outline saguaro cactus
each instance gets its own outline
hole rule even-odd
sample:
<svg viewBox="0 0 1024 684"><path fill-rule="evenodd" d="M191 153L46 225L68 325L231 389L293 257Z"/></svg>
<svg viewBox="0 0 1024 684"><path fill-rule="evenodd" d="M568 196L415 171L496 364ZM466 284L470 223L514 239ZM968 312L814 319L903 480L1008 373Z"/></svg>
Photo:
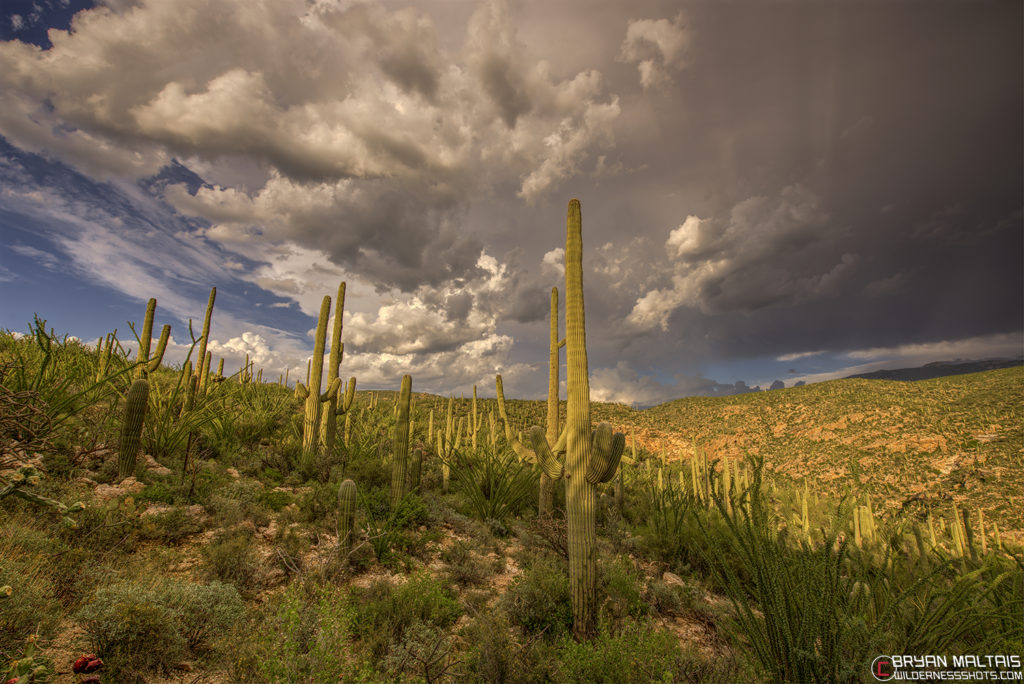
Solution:
<svg viewBox="0 0 1024 684"><path fill-rule="evenodd" d="M205 393L206 385L206 377L208 373L210 360L207 357L207 348L209 340L212 313L216 296L216 287L212 287L208 301L208 305L206 309L197 359L197 366L195 370L199 385L197 390L201 393Z"/></svg>
<svg viewBox="0 0 1024 684"><path fill-rule="evenodd" d="M149 299L147 306L137 359L139 364L136 370L136 377L126 397L125 410L118 456L118 469L119 479L124 479L134 473L141 442L141 434L148 405L149 383L145 376L159 368L170 334L169 324L163 327L156 351L153 357L149 358L153 324L156 306L156 299Z"/></svg>
<svg viewBox="0 0 1024 684"><path fill-rule="evenodd" d="M565 263L566 285L566 333L568 401L566 427L555 446L551 448L543 428L536 426L530 430L530 439L538 462L546 474L553 479L565 476L568 523L569 569L575 636L580 639L589 638L594 633L597 608L596 583L596 485L610 481L615 473L625 445L623 433L613 433L609 423L602 423L592 432L590 417L588 366L586 347L582 269L582 227L580 202L573 198L568 206ZM566 450L565 465L559 462L553 454Z"/></svg>
<svg viewBox="0 0 1024 684"><path fill-rule="evenodd" d="M318 445L321 416L321 403L329 400L332 393L336 396L341 381L336 377L325 393L321 394L321 387L324 351L326 346L326 329L331 307L331 296L324 296L319 316L307 388L297 383L295 393L298 398L305 399L302 450L304 458L308 459L315 455Z"/></svg>
<svg viewBox="0 0 1024 684"><path fill-rule="evenodd" d="M320 446L324 453L329 455L333 453L337 432L337 417L345 415L353 403L356 384L356 380L353 376L349 380L343 397L339 398L340 390L330 395L324 405L320 428ZM342 281L338 290L328 367L327 384L329 388L339 379L340 366L345 347L341 340L343 328L342 324L346 284Z"/></svg>
<svg viewBox="0 0 1024 684"><path fill-rule="evenodd" d="M559 399L558 395L559 381L559 349L567 344L565 339L559 340L558 333L558 288L553 287L551 293L549 363L549 381L547 405L547 426L546 437L550 443L556 442L559 432ZM542 515L551 513L553 505L553 483L550 477L542 472L539 487L539 513Z"/></svg>
<svg viewBox="0 0 1024 684"><path fill-rule="evenodd" d="M345 479L340 486L338 495L339 513L339 555L343 558L347 558L351 552L355 534L356 484L350 479Z"/></svg>
<svg viewBox="0 0 1024 684"><path fill-rule="evenodd" d="M394 433L394 441L391 492L391 504L393 508L397 506L405 495L407 461L409 442L409 421L411 390L411 376L405 374L402 379L400 392L397 405L397 418Z"/></svg>

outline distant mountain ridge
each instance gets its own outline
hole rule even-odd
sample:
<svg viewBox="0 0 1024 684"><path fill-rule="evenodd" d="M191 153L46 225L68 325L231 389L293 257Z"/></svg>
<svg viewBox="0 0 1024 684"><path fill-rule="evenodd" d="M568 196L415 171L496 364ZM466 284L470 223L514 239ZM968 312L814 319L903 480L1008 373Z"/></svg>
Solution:
<svg viewBox="0 0 1024 684"><path fill-rule="evenodd" d="M847 378L877 379L903 381L916 381L948 376L967 374L1024 365L1024 356L1013 359L990 359L974 361L959 359L951 361L942 361L929 363L919 367L881 370L847 376Z"/></svg>

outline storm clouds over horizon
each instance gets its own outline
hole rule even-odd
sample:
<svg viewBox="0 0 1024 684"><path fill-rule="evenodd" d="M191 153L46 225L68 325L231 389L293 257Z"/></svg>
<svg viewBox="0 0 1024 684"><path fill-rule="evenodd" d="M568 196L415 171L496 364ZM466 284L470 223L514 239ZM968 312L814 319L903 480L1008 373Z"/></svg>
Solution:
<svg viewBox="0 0 1024 684"><path fill-rule="evenodd" d="M492 393L495 372L513 396L540 397L545 389L550 287L562 288L565 206L572 196L582 200L587 327L593 399L650 404L685 395L822 379L955 358L1015 357L1024 353L1024 45L1021 2L926 3L426 2L115 0L94 7L80 0L9 0L0 16L0 325L21 331L36 311L59 330L87 340L141 317L147 297L156 297L181 351L189 319L201 318L210 286L218 286L212 348L237 366L248 351L271 374L304 367L320 300L347 280L344 375L356 375L361 387L395 387L410 372L416 391Z"/></svg>

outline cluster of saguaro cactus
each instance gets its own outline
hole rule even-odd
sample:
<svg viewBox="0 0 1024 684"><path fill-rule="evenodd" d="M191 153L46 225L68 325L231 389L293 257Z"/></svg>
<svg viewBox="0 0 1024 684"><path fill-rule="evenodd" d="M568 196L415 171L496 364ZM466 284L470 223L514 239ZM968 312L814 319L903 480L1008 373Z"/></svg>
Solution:
<svg viewBox="0 0 1024 684"><path fill-rule="evenodd" d="M118 457L118 469L119 479L123 479L134 474L141 443L141 435L146 413L150 388L147 375L159 367L170 336L170 325L164 325L155 353L151 359L149 355L152 337L153 320L155 315L156 299L149 299L138 352L136 377L129 389L126 399Z"/></svg>
<svg viewBox="0 0 1024 684"><path fill-rule="evenodd" d="M391 506L396 508L406 494L407 461L409 445L409 425L411 382L411 376L405 374L402 379L400 392L397 399L397 417L394 432L394 439L391 488Z"/></svg>
<svg viewBox="0 0 1024 684"><path fill-rule="evenodd" d="M327 326L331 307L331 296L324 296L319 314L313 353L307 378L307 387L297 382L295 392L296 397L305 401L302 446L303 457L308 460L315 456L319 445L319 437L322 414L321 404L328 402L332 394L336 397L340 387L340 379L335 377L333 383L321 394L321 386L323 366L323 358L326 345Z"/></svg>
<svg viewBox="0 0 1024 684"><path fill-rule="evenodd" d="M453 411L454 397L449 397L444 431L438 429L435 434L437 455L441 463L442 477L442 492L447 494L450 487L450 462L461 445L463 421L460 417L456 427Z"/></svg>

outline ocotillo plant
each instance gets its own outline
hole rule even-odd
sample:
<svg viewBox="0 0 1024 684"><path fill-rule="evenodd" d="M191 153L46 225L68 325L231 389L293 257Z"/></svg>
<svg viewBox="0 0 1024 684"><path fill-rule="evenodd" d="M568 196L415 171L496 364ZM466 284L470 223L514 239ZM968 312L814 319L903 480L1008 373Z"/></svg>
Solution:
<svg viewBox="0 0 1024 684"><path fill-rule="evenodd" d="M339 554L342 559L347 558L351 552L355 531L356 491L356 484L350 479L346 479L340 486L338 495L339 513Z"/></svg>
<svg viewBox="0 0 1024 684"><path fill-rule="evenodd" d="M355 393L356 380L353 376L348 382L344 396L339 403L339 392L330 395L323 408L320 430L320 447L325 455L333 455L337 431L337 417L345 415L351 407ZM327 384L329 388L339 379L340 366L345 345L341 342L343 328L342 324L346 283L342 282L339 286L332 335L330 354L328 362Z"/></svg>
<svg viewBox="0 0 1024 684"><path fill-rule="evenodd" d="M332 393L336 396L341 381L336 377L326 392L321 394L321 385L323 365L323 357L326 344L326 332L327 322L330 314L331 300L330 296L324 296L320 310L313 353L308 380L309 385L305 387L298 383L295 392L298 398L305 401L302 448L303 458L308 460L315 456L318 444L321 415L321 403L328 401Z"/></svg>
<svg viewBox="0 0 1024 684"><path fill-rule="evenodd" d="M405 374L402 379L401 387L397 405L397 417L394 432L394 441L391 492L391 504L393 509L397 507L405 494L407 460L409 441L409 421L411 386L411 376Z"/></svg>
<svg viewBox="0 0 1024 684"><path fill-rule="evenodd" d="M609 423L602 423L592 433L590 417L589 385L582 274L582 227L580 202L573 198L568 206L565 263L566 287L566 333L568 402L566 427L553 450L549 444L543 428L536 426L531 429L530 438L538 461L545 472L553 479L565 477L569 556L569 574L575 637L585 639L593 635L596 624L597 603L596 588L596 485L610 481L614 475L625 445L623 433L613 433ZM564 447L566 454L564 467L553 455Z"/></svg>
<svg viewBox="0 0 1024 684"><path fill-rule="evenodd" d="M159 368L170 334L169 324L163 327L157 350L151 360L149 355L156 304L156 299L150 299L147 305L147 310L139 343L138 361L139 365L136 371L136 377L127 394L118 457L118 469L119 479L123 479L134 474L137 457L140 447L142 430L148 405L149 383L145 376Z"/></svg>

